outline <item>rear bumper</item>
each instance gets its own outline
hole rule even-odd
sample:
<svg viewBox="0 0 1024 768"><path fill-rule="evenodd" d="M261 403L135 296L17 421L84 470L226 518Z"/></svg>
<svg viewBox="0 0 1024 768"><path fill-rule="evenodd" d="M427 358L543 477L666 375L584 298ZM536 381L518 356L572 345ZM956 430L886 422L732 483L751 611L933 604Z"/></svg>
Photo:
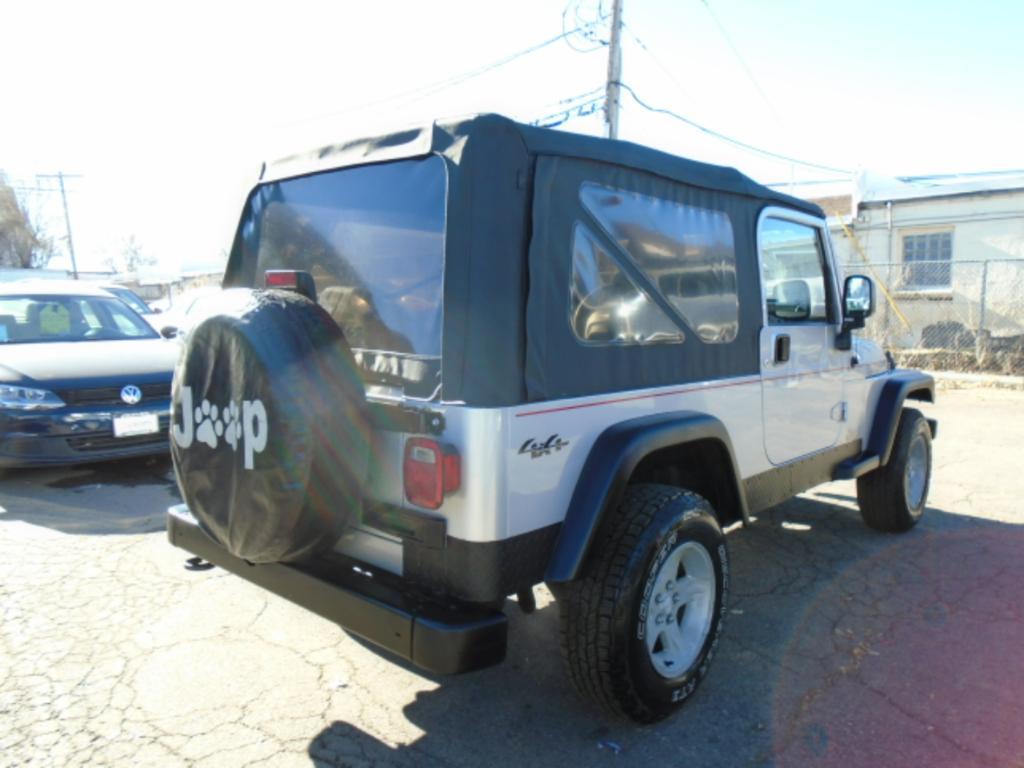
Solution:
<svg viewBox="0 0 1024 768"><path fill-rule="evenodd" d="M251 564L235 557L204 533L183 504L169 509L167 520L168 536L171 543L331 621L352 633L432 673L451 674L471 671L499 663L504 659L507 643L507 618L503 613L476 609L456 610L428 603L404 594L396 589L341 565L339 561L321 562L308 566L277 564Z"/></svg>

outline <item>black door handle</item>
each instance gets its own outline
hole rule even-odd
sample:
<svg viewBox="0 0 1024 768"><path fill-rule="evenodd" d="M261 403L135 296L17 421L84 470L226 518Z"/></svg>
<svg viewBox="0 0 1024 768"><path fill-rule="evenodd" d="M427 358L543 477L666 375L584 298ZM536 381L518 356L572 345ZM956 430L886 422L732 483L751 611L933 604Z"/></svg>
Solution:
<svg viewBox="0 0 1024 768"><path fill-rule="evenodd" d="M775 362L778 363L787 362L790 358L790 339L789 335L783 334L776 337L775 342Z"/></svg>

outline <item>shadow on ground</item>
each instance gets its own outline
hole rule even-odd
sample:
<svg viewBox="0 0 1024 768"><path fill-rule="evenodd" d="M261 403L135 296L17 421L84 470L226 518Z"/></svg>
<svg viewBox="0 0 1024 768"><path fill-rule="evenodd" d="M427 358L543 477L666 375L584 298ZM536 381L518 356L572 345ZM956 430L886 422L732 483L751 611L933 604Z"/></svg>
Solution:
<svg viewBox="0 0 1024 768"><path fill-rule="evenodd" d="M889 766L1024 766L1024 703L1018 693L1024 689L1024 588L1024 528L931 509L916 530L901 536L881 535L864 528L849 496L834 493L801 497L765 513L755 525L731 534L733 590L725 636L712 670L701 691L673 718L654 726L640 727L611 719L575 698L557 662L557 607L552 603L525 617L510 603L510 655L502 666L469 675L437 680L438 688L419 695L402 713L423 735L410 744L389 744L386 726L373 734L374 717L359 718L368 731L337 721L312 738L307 752L315 766L368 765L649 765Z"/></svg>
<svg viewBox="0 0 1024 768"><path fill-rule="evenodd" d="M70 467L15 469L0 474L0 522L21 521L69 534L87 534L92 535L149 533L164 529L166 508L180 499L169 457L157 456Z"/></svg>

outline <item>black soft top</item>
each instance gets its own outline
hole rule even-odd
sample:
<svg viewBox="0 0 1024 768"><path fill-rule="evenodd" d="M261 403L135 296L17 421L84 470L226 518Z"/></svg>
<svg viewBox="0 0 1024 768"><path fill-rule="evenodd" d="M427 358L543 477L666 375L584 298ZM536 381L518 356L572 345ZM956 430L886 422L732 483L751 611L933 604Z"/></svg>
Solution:
<svg viewBox="0 0 1024 768"><path fill-rule="evenodd" d="M684 159L640 145L523 125L497 115L483 115L339 143L282 159L265 169L261 184L353 166L435 156L446 160L447 188L441 378L441 400L485 407L501 406L702 381L757 373L761 313L759 270L756 253L756 216L767 206L780 206L824 218L818 206L763 187L734 169ZM587 218L579 203L579 184L588 181L728 212L735 232L740 312L738 336L729 344L704 344L691 332L681 352L677 345L619 346L581 345L571 332L567 306L571 274L573 222ZM228 265L224 285L256 285L262 281L255 273L255 255L239 229Z"/></svg>
<svg viewBox="0 0 1024 768"><path fill-rule="evenodd" d="M781 193L759 184L734 168L699 162L626 141L607 139L521 124L497 114L481 114L458 120L442 121L372 137L356 139L283 158L269 165L263 180L282 178L359 164L379 162L432 154L442 154L456 160L472 145L498 146L506 142L518 142L529 154L570 157L614 164L652 173L670 180L705 189L751 197L823 217L823 211L816 204Z"/></svg>

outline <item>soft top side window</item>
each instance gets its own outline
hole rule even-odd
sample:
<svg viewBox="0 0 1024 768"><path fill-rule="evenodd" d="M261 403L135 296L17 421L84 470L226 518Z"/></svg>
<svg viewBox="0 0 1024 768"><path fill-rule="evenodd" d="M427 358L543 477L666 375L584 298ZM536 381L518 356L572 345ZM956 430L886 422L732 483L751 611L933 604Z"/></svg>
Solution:
<svg viewBox="0 0 1024 768"><path fill-rule="evenodd" d="M583 205L631 261L650 281L700 338L704 343L727 343L735 340L739 327L739 308L734 233L728 213L588 183L581 185L580 196Z"/></svg>
<svg viewBox="0 0 1024 768"><path fill-rule="evenodd" d="M626 273L585 225L576 223L573 235L573 263L570 303L570 322L577 338L584 342L603 344L642 344L660 342L682 342L685 338L681 329Z"/></svg>

